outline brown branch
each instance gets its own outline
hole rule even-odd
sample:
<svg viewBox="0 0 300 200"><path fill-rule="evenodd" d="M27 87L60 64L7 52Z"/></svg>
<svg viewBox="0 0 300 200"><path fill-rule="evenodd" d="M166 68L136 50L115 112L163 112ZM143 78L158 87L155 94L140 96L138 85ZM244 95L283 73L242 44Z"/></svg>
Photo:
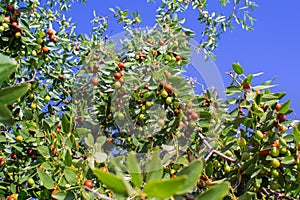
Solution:
<svg viewBox="0 0 300 200"><path fill-rule="evenodd" d="M205 161L208 161L213 154L216 154L221 157L233 163L236 163L237 161L237 159L232 158L216 150L209 144L204 135L203 136L200 132L200 130L198 134L200 138L204 144L210 151L210 152L206 158L205 157ZM239 168L239 165L238 166Z"/></svg>

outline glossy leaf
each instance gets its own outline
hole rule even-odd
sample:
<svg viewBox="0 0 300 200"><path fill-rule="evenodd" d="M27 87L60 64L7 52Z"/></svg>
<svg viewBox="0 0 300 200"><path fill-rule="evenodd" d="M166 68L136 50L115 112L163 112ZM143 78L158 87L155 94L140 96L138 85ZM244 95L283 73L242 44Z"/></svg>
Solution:
<svg viewBox="0 0 300 200"><path fill-rule="evenodd" d="M49 189L53 189L54 187L54 182L52 178L45 172L41 170L38 169L37 171L38 173L39 179L40 177L41 185L42 185L46 188Z"/></svg>
<svg viewBox="0 0 300 200"><path fill-rule="evenodd" d="M112 190L116 193L127 195L128 193L125 184L124 184L122 179L117 176L112 174L108 174L97 169L93 170L94 173L103 184L107 187Z"/></svg>
<svg viewBox="0 0 300 200"><path fill-rule="evenodd" d="M77 183L78 182L77 175L72 169L66 168L64 171L64 175L69 184L70 184L72 185Z"/></svg>
<svg viewBox="0 0 300 200"><path fill-rule="evenodd" d="M191 189L196 185L199 178L202 172L203 168L203 162L201 161L195 161L188 166L184 168L179 172L176 174L178 177L184 175L188 178L187 179L184 184L183 188L176 194L183 194L187 192Z"/></svg>
<svg viewBox="0 0 300 200"><path fill-rule="evenodd" d="M226 182L210 187L208 190L200 194L196 199L197 200L223 200L223 199L228 193L230 188L230 184L227 182Z"/></svg>
<svg viewBox="0 0 300 200"><path fill-rule="evenodd" d="M174 195L180 191L184 185L187 178L186 176L182 176L174 178L165 180L155 180L147 182L147 183L144 188L144 192L146 193L148 197L159 198L168 198Z"/></svg>
<svg viewBox="0 0 300 200"><path fill-rule="evenodd" d="M290 105L291 101L290 100L288 101L282 105L279 111L279 113L284 114L287 112L288 112Z"/></svg>
<svg viewBox="0 0 300 200"><path fill-rule="evenodd" d="M238 74L243 74L244 73L244 69L242 67L239 63L233 63L232 66L233 70Z"/></svg>

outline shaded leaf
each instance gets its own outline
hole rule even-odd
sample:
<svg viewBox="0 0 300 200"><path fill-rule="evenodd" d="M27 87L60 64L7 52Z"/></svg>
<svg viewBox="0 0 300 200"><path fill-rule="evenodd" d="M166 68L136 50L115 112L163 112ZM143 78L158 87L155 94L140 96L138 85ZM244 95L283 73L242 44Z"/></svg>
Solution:
<svg viewBox="0 0 300 200"><path fill-rule="evenodd" d="M161 163L159 151L154 151L151 160L149 162L147 167L146 168L147 171L145 172L148 172L146 178L146 182L157 179L161 179L161 178L163 174L163 169Z"/></svg>
<svg viewBox="0 0 300 200"><path fill-rule="evenodd" d="M5 87L7 88L0 89L0 104L10 104L14 102L19 98L25 94L30 87L32 85L28 84L22 84L18 85L10 87Z"/></svg>
<svg viewBox="0 0 300 200"><path fill-rule="evenodd" d="M142 175L140 167L136 158L136 154L132 152L128 155L127 163L127 167L132 179L133 184L137 187L140 188L142 184Z"/></svg>
<svg viewBox="0 0 300 200"><path fill-rule="evenodd" d="M177 174L178 177L184 175L188 178L187 179L184 184L182 189L176 194L183 194L187 192L191 189L196 185L199 178L202 172L203 168L203 162L201 161L195 161L188 166L184 168L178 173Z"/></svg>
<svg viewBox="0 0 300 200"><path fill-rule="evenodd" d="M13 73L16 68L17 64L14 60L0 53L0 82L1 82L5 80L9 77L9 75Z"/></svg>
<svg viewBox="0 0 300 200"><path fill-rule="evenodd" d="M10 111L6 106L2 105L0 105L0 122L5 124L12 125L14 121L12 117L12 115Z"/></svg>

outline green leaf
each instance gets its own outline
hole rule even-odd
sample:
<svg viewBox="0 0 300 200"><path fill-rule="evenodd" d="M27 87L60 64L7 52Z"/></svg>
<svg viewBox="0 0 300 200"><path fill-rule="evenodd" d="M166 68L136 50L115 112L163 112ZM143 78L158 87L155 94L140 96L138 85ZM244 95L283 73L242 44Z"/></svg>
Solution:
<svg viewBox="0 0 300 200"><path fill-rule="evenodd" d="M228 182L224 182L224 183L217 185L213 186L203 193L202 193L195 199L198 200L223 200L223 199L227 194L228 193L230 188L230 184Z"/></svg>
<svg viewBox="0 0 300 200"><path fill-rule="evenodd" d="M45 188L50 189L54 189L54 182L50 176L45 172L41 170L38 169L38 171L37 169L38 175L41 181L41 186L42 184Z"/></svg>
<svg viewBox="0 0 300 200"><path fill-rule="evenodd" d="M19 98L25 94L30 87L32 85L28 84L19 84L21 85L11 86L13 87L8 87L1 89L0 90L0 104L10 104L14 102Z"/></svg>
<svg viewBox="0 0 300 200"><path fill-rule="evenodd" d="M281 162L281 164L285 164L290 165L288 164L293 164L294 162L295 161L293 156L286 156L288 157L284 157Z"/></svg>
<svg viewBox="0 0 300 200"><path fill-rule="evenodd" d="M48 147L46 146L38 146L37 149L40 154L44 157L46 158L50 158L50 152Z"/></svg>
<svg viewBox="0 0 300 200"><path fill-rule="evenodd" d="M17 63L12 59L0 53L0 82L1 82L5 80L9 77L9 75L13 73L17 66Z"/></svg>
<svg viewBox="0 0 300 200"><path fill-rule="evenodd" d="M244 70L239 63L234 63L233 62L232 67L235 73L236 72L238 74L243 74L244 72Z"/></svg>
<svg viewBox="0 0 300 200"><path fill-rule="evenodd" d="M133 184L137 187L140 188L142 184L143 180L142 179L142 175L140 167L136 158L136 154L132 152L130 153L129 153L127 161L127 167L131 176Z"/></svg>
<svg viewBox="0 0 300 200"><path fill-rule="evenodd" d="M125 184L124 184L122 179L117 176L112 174L108 174L99 170L100 169L96 169L92 171L94 172L94 173L103 184L107 187L111 189L116 193L127 195L128 193Z"/></svg>
<svg viewBox="0 0 300 200"><path fill-rule="evenodd" d="M64 170L64 175L69 184L74 185L78 182L76 173L72 170L67 168Z"/></svg>
<svg viewBox="0 0 300 200"><path fill-rule="evenodd" d="M184 175L186 175L187 179L184 184L182 189L176 194L183 194L187 192L196 185L199 178L202 172L203 168L203 162L201 161L195 161L188 166L184 168L178 173L177 174L178 177Z"/></svg>
<svg viewBox="0 0 300 200"><path fill-rule="evenodd" d="M72 164L72 158L70 150L69 149L66 151L65 158L64 162L66 166L71 166Z"/></svg>
<svg viewBox="0 0 300 200"><path fill-rule="evenodd" d="M63 114L62 117L62 126L65 133L69 133L70 131L70 122L66 114Z"/></svg>
<svg viewBox="0 0 300 200"><path fill-rule="evenodd" d="M282 105L279 111L279 113L284 114L289 110L290 105L291 101L290 100L288 101Z"/></svg>
<svg viewBox="0 0 300 200"><path fill-rule="evenodd" d="M299 129L296 127L294 127L293 131L293 135L295 138L298 143L300 140L300 136Z"/></svg>
<svg viewBox="0 0 300 200"><path fill-rule="evenodd" d="M163 174L163 169L161 163L159 151L154 151L151 160L149 162L147 167L146 168L147 171L145 172L148 172L146 178L146 182L157 179L161 179L161 178Z"/></svg>
<svg viewBox="0 0 300 200"><path fill-rule="evenodd" d="M185 182L187 178L186 176L181 176L175 178L164 180L155 180L148 182L147 183L144 188L144 192L146 193L148 197L159 198L168 198L174 195L180 191L185 184Z"/></svg>
<svg viewBox="0 0 300 200"><path fill-rule="evenodd" d="M12 117L12 115L10 111L6 106L2 105L0 105L0 123L9 124L7 125L11 125L15 122L14 121Z"/></svg>

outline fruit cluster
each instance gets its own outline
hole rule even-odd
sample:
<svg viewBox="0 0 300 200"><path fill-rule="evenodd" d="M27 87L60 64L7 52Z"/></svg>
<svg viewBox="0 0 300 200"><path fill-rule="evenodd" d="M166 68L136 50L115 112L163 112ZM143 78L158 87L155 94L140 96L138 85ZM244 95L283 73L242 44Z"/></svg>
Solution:
<svg viewBox="0 0 300 200"><path fill-rule="evenodd" d="M2 34L2 36L6 36L6 37L10 38L14 36L15 38L20 39L21 37L24 33L20 24L18 23L21 12L18 10L13 7L15 6L9 5L6 6L6 10L4 13L0 13L0 34Z"/></svg>

